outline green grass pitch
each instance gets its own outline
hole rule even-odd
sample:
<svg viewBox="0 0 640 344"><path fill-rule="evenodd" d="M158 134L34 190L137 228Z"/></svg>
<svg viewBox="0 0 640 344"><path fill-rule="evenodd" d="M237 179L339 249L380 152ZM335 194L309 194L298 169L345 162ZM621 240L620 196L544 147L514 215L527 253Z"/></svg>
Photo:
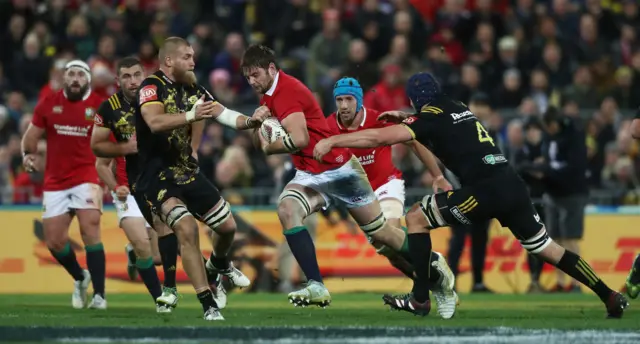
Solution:
<svg viewBox="0 0 640 344"><path fill-rule="evenodd" d="M295 308L287 302L286 296L278 294L230 294L228 307L222 311L227 321L205 322L202 318L202 311L194 295L183 295L179 305L172 314L156 314L153 302L148 295L107 295L109 309L105 311L71 309L69 295L0 295L0 340L23 341L38 341L55 338L59 341L91 342L101 337L101 342L110 338L111 342L132 341L132 334L151 343L155 337L175 343L219 338L219 342L251 342L257 338L277 341L295 335L299 342L320 343L324 342L347 343L351 337L365 338L375 335L378 342L389 342L398 336L413 338L418 341L402 340L405 344L442 336L457 338L484 338L488 335L499 336L488 342L496 343L506 336L519 335L527 338L543 332L550 343L549 334L580 331L603 337L593 340L610 342L613 335L622 335L621 344L630 335L630 342L640 342L640 313L632 305L621 320L606 320L604 307L594 295L570 294L542 295L511 295L463 294L456 316L449 320L440 319L434 307L429 317L416 317L408 313L391 311L383 305L379 294L335 294L332 305L324 310L317 307ZM316 339L299 337L316 332ZM387 334L390 341L383 341L380 330Z"/></svg>

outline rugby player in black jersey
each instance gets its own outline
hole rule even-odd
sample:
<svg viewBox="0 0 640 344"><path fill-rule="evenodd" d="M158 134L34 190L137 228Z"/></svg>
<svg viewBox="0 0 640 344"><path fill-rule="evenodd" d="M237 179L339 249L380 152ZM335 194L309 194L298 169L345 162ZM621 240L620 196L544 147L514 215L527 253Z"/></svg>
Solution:
<svg viewBox="0 0 640 344"><path fill-rule="evenodd" d="M495 218L504 226L509 228L527 251L536 254L593 290L605 304L608 317L621 318L628 303L623 295L610 289L597 275L584 259L554 242L548 235L545 228L533 206L526 185L509 164L486 130L466 105L443 94L437 80L430 73L417 73L407 81L406 92L416 112L415 114L392 111L381 114L379 119L396 122L400 124L380 129L373 129L335 136L321 141L315 148L314 156L319 159L334 147L346 147L361 148L389 145L415 140L427 147L461 180L462 188L455 190L426 196L412 207L406 215L409 237L409 248L417 277L411 294L404 296L384 295L383 300L393 308L421 314L430 307L428 287L429 262L432 248L430 230L454 224L469 224Z"/></svg>
<svg viewBox="0 0 640 344"><path fill-rule="evenodd" d="M178 236L183 265L195 289L204 311L204 320L224 320L207 282L206 267L212 267L221 274L227 276L232 284L239 287L248 287L251 281L232 264L228 255L235 235L236 225L228 203L223 199L217 189L199 170L192 146L193 136L202 134L192 129L192 124L207 118L214 118L221 123L240 130L260 127L262 119L248 117L220 106L206 90L197 84L193 70L195 66L193 49L187 41L178 37L170 37L164 41L159 54L160 70L147 77L142 83L139 92L135 115L138 150L138 163L140 170L136 183L136 190L141 192L152 209ZM220 236L214 245L211 257L206 264L202 262L199 243L198 226L195 217Z"/></svg>

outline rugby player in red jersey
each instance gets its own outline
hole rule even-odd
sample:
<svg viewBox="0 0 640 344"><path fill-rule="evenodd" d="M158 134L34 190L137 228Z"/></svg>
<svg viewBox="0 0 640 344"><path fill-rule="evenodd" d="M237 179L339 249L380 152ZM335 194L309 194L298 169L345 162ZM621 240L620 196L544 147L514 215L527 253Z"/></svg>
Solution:
<svg viewBox="0 0 640 344"><path fill-rule="evenodd" d="M22 143L23 163L26 171L34 171L38 140L46 134L47 146L43 202L43 221L45 242L53 256L75 280L72 298L72 306L77 309L84 308L87 303L87 289L91 280L93 284L94 294L88 308L106 309L107 305L105 298L105 257L100 232L100 220L102 209L102 191L95 165L96 158L91 150L90 141L93 128L94 115L103 99L92 92L90 86L91 76L89 68L85 62L79 60L69 61L65 67L63 89L53 93L38 102L34 110L33 119L23 137ZM85 246L88 271L81 268L70 245L68 233L70 224L74 215L78 218L79 226Z"/></svg>
<svg viewBox="0 0 640 344"><path fill-rule="evenodd" d="M359 148L351 149L352 153L358 158L366 173L369 181L381 206L382 212L392 226L401 228L401 219L404 213L405 191L405 184L401 173L392 162L392 146L384 146L375 148ZM378 120L380 112L374 109L366 108L363 104L363 91L358 81L354 78L346 77L337 81L334 87L333 94L336 104L337 112L327 117L328 125L340 134L375 128L381 128L391 125ZM457 302L457 296L453 288L455 284L455 278L442 254L434 251L431 255L431 275L433 286L433 294L438 304L437 311L446 320L454 315ZM387 257L392 265L413 280L414 275L413 266L396 252L383 246L379 253ZM415 141L409 141L408 145L426 166L433 158L431 152L423 146ZM435 179L433 185L434 193L439 190L450 191L452 187L441 173Z"/></svg>
<svg viewBox="0 0 640 344"><path fill-rule="evenodd" d="M388 224L361 165L348 149L333 149L321 162L313 160L313 152L316 142L339 133L330 128L316 100L310 90L298 80L286 74L277 67L274 51L262 45L253 45L246 50L242 59L241 68L250 85L259 93L263 95L261 101L262 106L255 111L254 116L273 115L280 121L287 134L272 143L267 142L263 136L258 134L264 154L291 154L294 165L297 171L295 177L288 183L279 199L278 214L287 241L295 258L308 279L306 287L288 294L289 301L298 307L313 304L325 306L330 303L331 297L322 280L312 239L303 224L304 218L330 204L330 199L334 199L344 204L363 231L378 243L396 251L402 250L406 236L403 231Z"/></svg>

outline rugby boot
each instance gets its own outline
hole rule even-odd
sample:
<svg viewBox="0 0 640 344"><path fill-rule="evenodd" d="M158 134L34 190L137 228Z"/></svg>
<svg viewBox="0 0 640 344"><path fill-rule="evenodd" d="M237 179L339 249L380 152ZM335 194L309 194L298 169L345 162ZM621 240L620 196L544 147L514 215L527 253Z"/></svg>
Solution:
<svg viewBox="0 0 640 344"><path fill-rule="evenodd" d="M607 318L621 318L625 309L629 306L627 299L620 293L614 291L610 295L606 303L605 304L607 312Z"/></svg>
<svg viewBox="0 0 640 344"><path fill-rule="evenodd" d="M160 303L156 303L156 312L162 314L170 313L172 312L172 308L171 307Z"/></svg>
<svg viewBox="0 0 640 344"><path fill-rule="evenodd" d="M438 314L444 319L451 319L455 314L456 308L459 303L458 294L454 291L455 281L455 277L448 265L444 256L439 253L435 252L439 259L434 261L430 264L440 272L441 277L439 281L432 286L432 293L436 301Z"/></svg>
<svg viewBox="0 0 640 344"><path fill-rule="evenodd" d="M178 301L177 289L175 288L171 288L163 287L163 291L161 296L160 296L156 299L156 303L164 305L173 308L177 307Z"/></svg>
<svg viewBox="0 0 640 344"><path fill-rule="evenodd" d="M88 270L83 270L84 278L82 281L74 281L74 291L72 294L72 307L76 309L83 309L87 302L87 291L88 287L91 282L91 276Z"/></svg>
<svg viewBox="0 0 640 344"><path fill-rule="evenodd" d="M224 286L223 281L223 275L217 275L216 281L212 284L210 284L210 289L212 290L214 299L220 310L225 308L227 304L227 292Z"/></svg>
<svg viewBox="0 0 640 344"><path fill-rule="evenodd" d="M640 266L640 254L638 254L635 259L633 263L632 269L630 271L625 283L626 289L626 293L631 299L636 299L640 293L640 269L636 267Z"/></svg>
<svg viewBox="0 0 640 344"><path fill-rule="evenodd" d="M221 313L220 313L219 309L212 307L210 307L204 314L203 318L208 321L225 320Z"/></svg>
<svg viewBox="0 0 640 344"><path fill-rule="evenodd" d="M93 298L87 307L89 309L95 309L106 310L107 308L107 302L101 295L97 294L96 293L93 297Z"/></svg>
<svg viewBox="0 0 640 344"><path fill-rule="evenodd" d="M206 264L206 269L211 273L215 272L223 275L227 277L232 285L238 287L243 288L249 286L251 282L247 276L245 275L231 263L230 263L228 268L224 270L218 270L209 259Z"/></svg>
<svg viewBox="0 0 640 344"><path fill-rule="evenodd" d="M331 296L327 288L321 283L313 280L309 280L304 288L290 293L288 295L289 302L296 307L305 307L311 305L316 305L325 308L331 303Z"/></svg>
<svg viewBox="0 0 640 344"><path fill-rule="evenodd" d="M393 310L400 310L408 312L413 314L417 316L427 316L431 309L431 302L429 299L425 301L427 302L421 303L415 300L412 293L407 294L399 295L393 295L387 294L383 295L383 300L385 305L389 305Z"/></svg>

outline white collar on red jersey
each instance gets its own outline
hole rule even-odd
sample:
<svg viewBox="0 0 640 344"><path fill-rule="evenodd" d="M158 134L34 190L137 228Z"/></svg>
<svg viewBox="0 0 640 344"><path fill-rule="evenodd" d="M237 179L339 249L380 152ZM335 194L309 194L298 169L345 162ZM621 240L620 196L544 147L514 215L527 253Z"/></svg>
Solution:
<svg viewBox="0 0 640 344"><path fill-rule="evenodd" d="M90 87L84 96L83 95L82 101L86 101L92 93L91 89ZM68 97L65 90L63 88L63 93L64 97L68 99Z"/></svg>
<svg viewBox="0 0 640 344"><path fill-rule="evenodd" d="M367 114L366 108L363 105L362 109L363 113L363 117L360 127L362 127L365 125ZM342 130L343 128L340 122L339 117L339 115L336 111L336 119L338 127Z"/></svg>
<svg viewBox="0 0 640 344"><path fill-rule="evenodd" d="M271 97L275 91L279 78L279 76L280 72L278 71L275 76L271 88L264 94Z"/></svg>

